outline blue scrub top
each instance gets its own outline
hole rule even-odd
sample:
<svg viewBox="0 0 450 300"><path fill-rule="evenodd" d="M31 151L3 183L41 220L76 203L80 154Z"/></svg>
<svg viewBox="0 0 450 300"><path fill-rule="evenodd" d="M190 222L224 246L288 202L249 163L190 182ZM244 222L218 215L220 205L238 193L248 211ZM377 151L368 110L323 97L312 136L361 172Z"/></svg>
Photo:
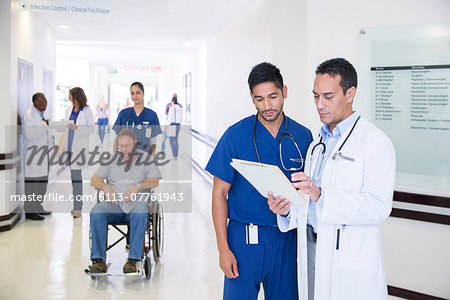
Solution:
<svg viewBox="0 0 450 300"><path fill-rule="evenodd" d="M146 133L147 127L151 127L151 137L154 137L162 133L161 129L159 125L159 120L157 114L152 110L148 108L144 107L144 110L137 117L135 110L132 107L121 110L115 123L113 129L117 134L124 128L130 128L136 133L137 137L138 144L137 148L148 152L150 149L150 138L146 137ZM141 125L141 129L137 129L138 125Z"/></svg>
<svg viewBox="0 0 450 300"><path fill-rule="evenodd" d="M258 162L253 141L253 128L256 115L253 115L242 120L228 128L219 141L206 167L208 172L231 185L228 195L228 218L241 223L253 223L262 226L277 226L276 215L269 209L266 198L261 195L251 184L230 165L233 158ZM313 139L310 130L286 116L286 121L283 122L275 139L259 120L257 120L255 135L256 142L262 163L277 165L289 179L293 172L284 170L281 165L279 145L281 136L285 131L285 122L287 122L287 130L293 137L299 148L304 160L308 147ZM282 142L283 161L286 168L295 167L300 167L301 162L293 162L290 158L297 159L299 155L291 139L284 135Z"/></svg>
<svg viewBox="0 0 450 300"><path fill-rule="evenodd" d="M75 113L74 108L72 108L71 114L69 118L69 120L73 120L74 124L76 124L79 113L84 109L82 108L78 108L80 109L76 112ZM70 129L69 128L68 146L68 150L70 150L72 149L74 134L74 130Z"/></svg>

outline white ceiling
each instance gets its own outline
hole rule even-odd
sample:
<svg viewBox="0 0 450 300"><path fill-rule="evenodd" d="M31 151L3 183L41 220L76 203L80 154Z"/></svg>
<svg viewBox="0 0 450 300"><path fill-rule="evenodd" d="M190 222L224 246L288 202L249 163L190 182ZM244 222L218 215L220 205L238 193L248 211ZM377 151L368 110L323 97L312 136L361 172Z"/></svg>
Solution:
<svg viewBox="0 0 450 300"><path fill-rule="evenodd" d="M111 0L113 4L112 12L108 15L97 15L65 13L39 13L42 18L51 26L56 33L58 48L58 56L84 59L88 58L93 62L108 65L135 64L137 62L163 66L172 66L182 54L197 47L237 16L255 0ZM61 25L68 26L67 30L60 28Z"/></svg>

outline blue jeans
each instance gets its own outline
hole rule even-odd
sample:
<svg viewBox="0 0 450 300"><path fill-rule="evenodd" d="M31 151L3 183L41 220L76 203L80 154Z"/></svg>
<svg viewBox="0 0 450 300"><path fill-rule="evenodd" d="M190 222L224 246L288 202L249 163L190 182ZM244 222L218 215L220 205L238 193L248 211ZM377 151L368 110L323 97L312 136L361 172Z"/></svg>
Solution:
<svg viewBox="0 0 450 300"><path fill-rule="evenodd" d="M165 152L165 144L167 137L167 132L165 129L163 132L162 143L161 148L161 152Z"/></svg>
<svg viewBox="0 0 450 300"><path fill-rule="evenodd" d="M178 141L179 134L180 128L180 124L176 124L176 136L174 137L169 137L170 147L171 145L172 155L173 157L177 157L178 155L179 146Z"/></svg>
<svg viewBox="0 0 450 300"><path fill-rule="evenodd" d="M110 202L100 202L94 206L90 214L90 222L91 242L92 246L91 253L91 260L101 259L106 263L106 255L107 223L112 222L129 222L130 226L129 232L130 234L130 240L129 259L141 260L143 252L143 246L145 234L147 227L148 214L147 205L143 203L136 203L129 214L123 212L120 207Z"/></svg>
<svg viewBox="0 0 450 300"><path fill-rule="evenodd" d="M103 118L105 119L98 119L98 131L101 142L103 143L104 138L105 134L105 130L108 123L108 118Z"/></svg>

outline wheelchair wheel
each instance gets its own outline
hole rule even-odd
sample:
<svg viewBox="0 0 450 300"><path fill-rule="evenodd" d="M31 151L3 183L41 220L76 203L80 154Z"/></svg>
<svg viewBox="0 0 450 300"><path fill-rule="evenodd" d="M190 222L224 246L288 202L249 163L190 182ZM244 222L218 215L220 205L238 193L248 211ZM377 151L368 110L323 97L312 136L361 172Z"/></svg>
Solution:
<svg viewBox="0 0 450 300"><path fill-rule="evenodd" d="M163 251L164 241L164 218L162 206L158 203L156 210L152 215L152 222L153 220L152 229L152 242L153 256L156 263L160 261L159 260L161 256Z"/></svg>
<svg viewBox="0 0 450 300"><path fill-rule="evenodd" d="M144 273L147 280L149 280L151 277L151 260L149 256L145 256L144 261Z"/></svg>

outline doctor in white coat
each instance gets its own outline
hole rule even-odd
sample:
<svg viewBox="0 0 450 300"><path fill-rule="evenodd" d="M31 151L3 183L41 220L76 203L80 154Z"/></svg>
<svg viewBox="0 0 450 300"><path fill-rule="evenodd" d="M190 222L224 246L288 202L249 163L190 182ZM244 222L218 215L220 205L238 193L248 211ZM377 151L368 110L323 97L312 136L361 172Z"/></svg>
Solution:
<svg viewBox="0 0 450 300"><path fill-rule="evenodd" d="M70 164L74 202L73 210L71 212L73 218L81 217L83 190L82 169L88 167L87 160L89 150L89 137L95 131L93 113L87 104L87 98L82 88L78 87L74 87L69 92L69 98L73 105L67 108L66 113L66 119L72 121L72 123L68 125L69 129L66 135L65 145L65 149L72 153L71 154ZM83 155L85 159L83 161Z"/></svg>
<svg viewBox="0 0 450 300"><path fill-rule="evenodd" d="M35 93L32 98L33 104L23 115L22 130L23 128L24 162L25 186L25 192L28 198L34 195L36 200L40 197L43 198L46 193L48 178L48 159L49 133L48 120L43 116L47 106L47 101L45 95L41 93ZM45 215L51 214L51 211L45 211L42 206L42 200L38 201L32 201L32 199L28 199L24 204L25 215L27 219L38 220L43 220ZM44 151L39 151L39 149L44 149Z"/></svg>
<svg viewBox="0 0 450 300"><path fill-rule="evenodd" d="M290 201L281 197L275 199L269 194L268 205L276 213L280 230L285 231L298 228L298 278L299 296L301 300L362 299L387 299L387 288L383 258L381 224L391 213L395 174L395 152L390 139L379 129L353 111L352 105L357 85L357 74L353 66L346 59L336 58L324 62L317 68L313 92L316 105L321 120L324 124L319 136L310 146L307 153L305 172L294 173L291 179L298 191L309 196L309 205L291 205Z"/></svg>

